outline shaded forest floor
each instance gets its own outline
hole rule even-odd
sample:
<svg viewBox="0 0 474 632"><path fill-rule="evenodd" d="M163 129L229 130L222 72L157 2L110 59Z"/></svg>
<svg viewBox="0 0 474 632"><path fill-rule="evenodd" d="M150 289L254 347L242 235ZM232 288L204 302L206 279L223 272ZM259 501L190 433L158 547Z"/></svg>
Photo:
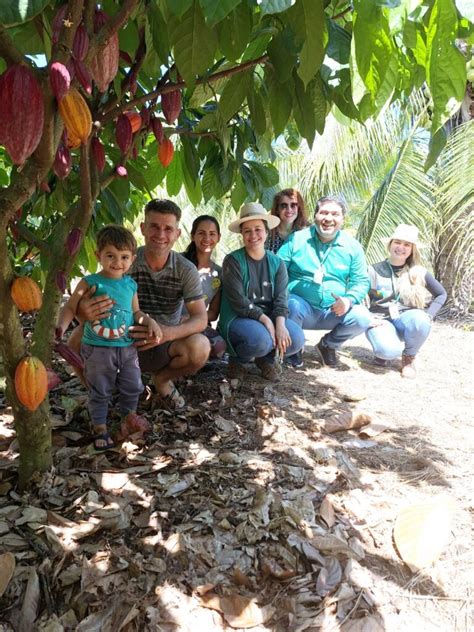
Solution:
<svg viewBox="0 0 474 632"><path fill-rule="evenodd" d="M206 632L242 629L282 631L468 631L472 604L472 488L473 332L438 322L418 360L418 379L401 380L396 362L388 370L373 366L365 338L359 337L343 348L338 369L321 368L312 347L322 334L310 331L302 370L285 369L279 385L262 380L253 366L246 380L227 382L221 363L211 365L179 387L189 402L185 412L177 416L161 410L148 410L149 400L141 403L154 431L145 439L132 435L117 449L106 454L91 450L84 390L61 364L57 368L64 381L51 392L54 432L54 469L41 479L30 494L21 496L16 491L17 448L10 411L0 399L0 552L15 555L14 575L8 582L7 556L0 557L0 630L94 631L149 630ZM404 506L445 497L453 500L455 509L448 542L435 566L415 573L400 559L392 535L395 518ZM334 424L344 424L349 419L371 421L365 428L329 433Z"/></svg>

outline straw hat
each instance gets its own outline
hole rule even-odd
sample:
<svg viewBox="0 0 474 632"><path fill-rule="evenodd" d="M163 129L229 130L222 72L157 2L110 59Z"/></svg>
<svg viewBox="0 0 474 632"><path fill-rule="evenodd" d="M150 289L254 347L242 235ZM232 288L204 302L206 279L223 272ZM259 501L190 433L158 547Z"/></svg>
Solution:
<svg viewBox="0 0 474 632"><path fill-rule="evenodd" d="M413 225L403 224L399 224L396 228L391 236L383 239L383 242L388 245L392 240L396 240L405 241L411 243L415 245L419 248L424 247L419 241L419 232L417 227Z"/></svg>
<svg viewBox="0 0 474 632"><path fill-rule="evenodd" d="M247 221L259 219L265 221L269 230L273 229L280 223L280 219L276 216L269 214L261 204L256 202L250 202L242 205L239 212L240 218L230 223L229 228L230 231L236 233L241 233L240 228L241 224Z"/></svg>

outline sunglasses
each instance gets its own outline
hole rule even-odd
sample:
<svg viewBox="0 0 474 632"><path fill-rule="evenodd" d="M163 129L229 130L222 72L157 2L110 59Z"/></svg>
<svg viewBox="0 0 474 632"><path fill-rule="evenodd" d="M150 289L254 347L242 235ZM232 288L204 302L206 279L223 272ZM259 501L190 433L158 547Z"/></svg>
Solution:
<svg viewBox="0 0 474 632"><path fill-rule="evenodd" d="M289 204L287 203L280 203L279 206L280 209L288 209L289 207L292 209L297 209L298 207L298 203L293 202Z"/></svg>

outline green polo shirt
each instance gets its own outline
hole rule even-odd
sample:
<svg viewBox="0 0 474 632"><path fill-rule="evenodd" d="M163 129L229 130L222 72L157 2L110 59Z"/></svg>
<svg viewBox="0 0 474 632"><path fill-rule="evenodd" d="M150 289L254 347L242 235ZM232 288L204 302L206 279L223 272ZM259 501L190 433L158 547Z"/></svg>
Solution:
<svg viewBox="0 0 474 632"><path fill-rule="evenodd" d="M305 229L293 233L277 252L287 267L289 279L288 292L302 297L313 307L317 309L324 309L330 307L334 302L333 294L351 299L353 304L360 304L368 292L370 285L365 257L362 247L359 242L344 231L339 231L331 242L327 243L320 242L316 227L313 225ZM318 282L322 278L322 282Z"/></svg>

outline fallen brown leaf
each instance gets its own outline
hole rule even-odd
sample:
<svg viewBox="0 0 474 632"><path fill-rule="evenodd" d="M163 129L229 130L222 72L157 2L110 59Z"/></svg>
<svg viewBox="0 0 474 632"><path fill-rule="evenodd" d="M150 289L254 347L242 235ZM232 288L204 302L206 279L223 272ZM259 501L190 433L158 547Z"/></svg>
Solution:
<svg viewBox="0 0 474 632"><path fill-rule="evenodd" d="M271 606L259 606L254 599L238 595L220 596L214 593L210 593L205 595L201 598L201 602L204 607L218 611L222 614L229 625L234 628L250 628L264 623L272 617L276 609Z"/></svg>
<svg viewBox="0 0 474 632"><path fill-rule="evenodd" d="M324 426L324 430L329 433L333 433L361 427L369 424L372 420L371 416L362 412L350 411L344 411L346 412L339 413L326 420Z"/></svg>
<svg viewBox="0 0 474 632"><path fill-rule="evenodd" d="M13 575L15 568L15 558L13 554L9 552L7 552L0 555L0 597L3 595Z"/></svg>

